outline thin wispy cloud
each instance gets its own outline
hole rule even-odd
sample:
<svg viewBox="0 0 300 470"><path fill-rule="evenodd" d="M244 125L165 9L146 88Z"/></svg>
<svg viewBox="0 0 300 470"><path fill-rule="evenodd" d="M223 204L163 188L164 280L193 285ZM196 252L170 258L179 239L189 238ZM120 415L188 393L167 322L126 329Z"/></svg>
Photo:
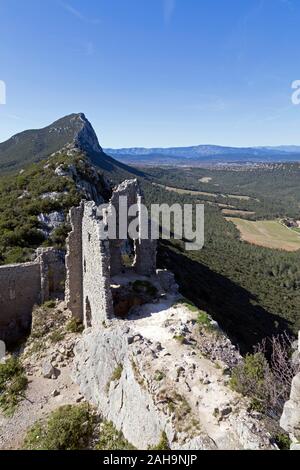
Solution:
<svg viewBox="0 0 300 470"><path fill-rule="evenodd" d="M171 20L175 10L176 5L176 1L174 0L163 0L163 6L164 20L166 24L170 23Z"/></svg>
<svg viewBox="0 0 300 470"><path fill-rule="evenodd" d="M72 6L71 4L64 2L59 2L60 6L74 17L83 22L91 24L96 25L100 24L101 21L97 18L90 18L86 16L80 11Z"/></svg>

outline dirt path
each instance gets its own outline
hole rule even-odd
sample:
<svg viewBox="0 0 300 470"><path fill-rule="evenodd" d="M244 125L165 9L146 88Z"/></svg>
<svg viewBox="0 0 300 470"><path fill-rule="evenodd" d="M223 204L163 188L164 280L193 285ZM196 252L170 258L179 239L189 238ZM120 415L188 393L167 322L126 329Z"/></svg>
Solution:
<svg viewBox="0 0 300 470"><path fill-rule="evenodd" d="M10 418L6 418L0 413L0 450L13 450L22 447L23 440L27 429L32 426L35 422L62 405L69 404L75 404L77 400L81 399L78 387L71 381L71 370L68 366L60 369L60 375L56 380L43 378L37 371L33 376L28 376L29 384L26 393L26 399L21 402L14 415ZM59 394L55 396L52 395L54 391Z"/></svg>
<svg viewBox="0 0 300 470"><path fill-rule="evenodd" d="M25 399L20 402L13 416L8 418L0 412L0 450L15 449L22 448L24 437L27 431L36 421L41 419L62 405L79 403L83 398L79 391L79 387L72 381L71 376L73 364L73 349L78 337L78 333L71 333L67 331L66 326L71 314L65 308L64 303L58 303L55 308L51 309L36 308L33 313L33 323L32 327L34 335L29 338L22 352L19 356L28 380L28 386L25 393ZM45 378L45 364L55 368L55 378ZM62 333L62 338L56 342L51 341L52 332Z"/></svg>

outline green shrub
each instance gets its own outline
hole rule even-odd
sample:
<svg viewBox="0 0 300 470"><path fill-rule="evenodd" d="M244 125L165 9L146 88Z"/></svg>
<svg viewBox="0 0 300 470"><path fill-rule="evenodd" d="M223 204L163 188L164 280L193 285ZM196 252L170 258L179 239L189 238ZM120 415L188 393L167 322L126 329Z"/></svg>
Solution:
<svg viewBox="0 0 300 470"><path fill-rule="evenodd" d="M45 301L43 305L43 307L47 308L52 309L56 307L56 302L53 300L47 300L49 301Z"/></svg>
<svg viewBox="0 0 300 470"><path fill-rule="evenodd" d="M21 263L25 261L30 261L30 258L33 252L33 250L21 248L22 247L13 247L15 248L8 249L6 252L6 258L5 260L7 264L12 264Z"/></svg>
<svg viewBox="0 0 300 470"><path fill-rule="evenodd" d="M199 310L192 302L185 298L179 300L177 304L185 307L191 311L192 312L197 313Z"/></svg>
<svg viewBox="0 0 300 470"><path fill-rule="evenodd" d="M117 430L111 422L103 422L100 427L100 437L96 445L96 450L134 450L135 448L124 438L123 433Z"/></svg>
<svg viewBox="0 0 300 470"><path fill-rule="evenodd" d="M279 433L275 435L275 441L278 446L280 450L290 450L291 441L288 435L288 434L283 433Z"/></svg>
<svg viewBox="0 0 300 470"><path fill-rule="evenodd" d="M207 312L200 310L198 310L197 323L200 327L200 328L204 328L211 331L216 330L212 324L211 323L211 319L207 313Z"/></svg>
<svg viewBox="0 0 300 470"><path fill-rule="evenodd" d="M120 380L123 370L123 366L120 364L118 364L113 373L111 377L111 381L113 381Z"/></svg>
<svg viewBox="0 0 300 470"><path fill-rule="evenodd" d="M165 375L162 371L156 370L155 373L154 380L158 381L162 381L165 377Z"/></svg>
<svg viewBox="0 0 300 470"><path fill-rule="evenodd" d="M118 364L114 370L109 380L106 385L106 391L108 394L111 382L117 381L120 380L123 370L123 365L119 364Z"/></svg>
<svg viewBox="0 0 300 470"><path fill-rule="evenodd" d="M257 353L253 354L248 354L245 358L243 362L233 369L231 380L231 388L245 396L251 397L253 408L259 411L263 411L265 405L268 400L269 390L266 381L266 377L269 376L269 366L265 356L261 353Z"/></svg>
<svg viewBox="0 0 300 470"><path fill-rule="evenodd" d="M174 339L180 343L180 344L184 344L186 340L184 336L182 335L176 335L172 338Z"/></svg>
<svg viewBox="0 0 300 470"><path fill-rule="evenodd" d="M47 242L47 246L53 246L58 249L64 249L65 247L65 241L70 231L70 227L69 225L65 223L55 229L51 234L51 236Z"/></svg>
<svg viewBox="0 0 300 470"><path fill-rule="evenodd" d="M84 326L81 321L73 317L67 324L66 329L68 332L73 333L82 333L84 329Z"/></svg>
<svg viewBox="0 0 300 470"><path fill-rule="evenodd" d="M14 357L10 357L4 364L0 364L0 406L4 413L9 416L13 415L14 412L19 403L24 397L24 393L28 385L28 381L25 375L23 367L18 358Z"/></svg>
<svg viewBox="0 0 300 470"><path fill-rule="evenodd" d="M63 340L65 336L65 333L63 331L59 330L54 330L49 337L50 341L55 344Z"/></svg>
<svg viewBox="0 0 300 470"><path fill-rule="evenodd" d="M28 165L21 176L14 174L0 177L0 263L3 264L27 261L35 249L42 244L59 248L64 248L65 240L69 230L68 225L64 224L53 232L47 240L41 229L44 227L38 220L37 216L42 213L48 214L53 211L61 211L66 214L71 207L78 205L83 196L77 188L72 178L62 178L55 174L54 169L60 164L80 166L80 158L86 158L82 155L77 157L65 155L51 157L51 163L46 166L44 161ZM44 199L40 196L52 191L61 193L58 200ZM92 178L88 171L88 163L83 169L84 176L87 181Z"/></svg>
<svg viewBox="0 0 300 470"><path fill-rule="evenodd" d="M170 447L166 433L167 432L162 432L161 437L159 443L155 446L150 448L149 450L154 450L152 451L159 450L170 450Z"/></svg>
<svg viewBox="0 0 300 470"><path fill-rule="evenodd" d="M135 292L140 293L145 293L153 297L157 295L157 288L152 284L148 281L137 280L133 282L132 287Z"/></svg>
<svg viewBox="0 0 300 470"><path fill-rule="evenodd" d="M45 422L39 421L28 431L24 441L24 448L30 450L65 450L88 449L95 427L95 419L93 414L87 404L79 405L65 405L52 412Z"/></svg>

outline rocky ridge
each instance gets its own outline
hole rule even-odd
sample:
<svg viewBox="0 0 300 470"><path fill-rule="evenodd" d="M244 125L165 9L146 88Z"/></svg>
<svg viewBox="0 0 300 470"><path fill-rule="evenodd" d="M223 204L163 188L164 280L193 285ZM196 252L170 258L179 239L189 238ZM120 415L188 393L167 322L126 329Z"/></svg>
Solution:
<svg viewBox="0 0 300 470"><path fill-rule="evenodd" d="M205 327L197 324L197 315L179 299L178 295L171 289L160 296L159 301L132 308L128 319L107 321L100 329L87 329L75 347L75 368L73 376L85 398L97 406L105 418L113 422L117 429L121 430L127 440L141 450L158 445L162 433L166 433L171 449L276 449L259 414L250 410L249 402L231 390L229 385L228 366L240 360L239 354L213 321L208 318ZM209 341L215 343L214 351L207 351L206 356L201 348L201 337L205 344ZM224 360L222 360L220 351L225 348Z"/></svg>

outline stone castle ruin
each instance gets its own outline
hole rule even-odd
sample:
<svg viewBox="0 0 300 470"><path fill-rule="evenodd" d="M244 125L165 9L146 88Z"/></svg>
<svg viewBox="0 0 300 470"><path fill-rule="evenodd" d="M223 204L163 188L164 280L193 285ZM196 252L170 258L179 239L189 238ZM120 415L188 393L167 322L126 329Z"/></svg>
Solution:
<svg viewBox="0 0 300 470"><path fill-rule="evenodd" d="M67 241L67 247L66 266L67 270L66 291L67 305L75 317L84 322L86 327L95 326L101 326L105 320L113 318L115 314L112 288L113 278L129 272L142 276L150 276L155 274L156 266L156 242L139 238L138 240L123 239L103 240L100 233L100 224L105 216L105 213L98 213L98 209L94 202L82 202L80 207L71 209L70 218L72 229ZM116 212L117 228L117 234L120 208L120 197L127 196L128 207L134 204L141 205L143 198L137 180L126 180L115 189L109 203L109 207L113 206ZM125 266L122 255L124 247L130 250L130 246L134 246L131 254L134 258L131 267Z"/></svg>
<svg viewBox="0 0 300 470"><path fill-rule="evenodd" d="M115 316L116 298L122 296L116 287L121 285L123 276L124 282L127 286L128 276L134 278L154 275L156 268L156 241L140 239L134 240L126 239L102 240L100 234L100 223L105 215L99 212L97 205L93 202L82 201L79 207L71 208L69 217L72 229L67 240L67 253L65 259L63 253L53 248L41 248L37 250L35 260L31 262L0 267L0 338L8 344L15 342L22 338L30 328L32 311L35 304L41 304L61 292L66 278L65 295L68 307L71 311L74 317L83 322L86 327L101 326L104 321ZM133 204L142 205L143 197L136 179L125 181L116 188L109 203L109 207L113 206L119 221L119 196L126 196L128 201L128 208ZM123 311L129 310L138 299L124 299L123 291ZM131 266L125 266L124 261L124 253L133 259ZM122 278L115 281L116 276ZM120 298L118 303L120 312Z"/></svg>
<svg viewBox="0 0 300 470"><path fill-rule="evenodd" d="M277 449L262 421L253 415L247 400L238 396L228 385L227 362L220 365L218 350L226 351L234 363L240 359L240 355L211 318L208 330L199 330L194 311L180 297L173 273L156 269L156 242L144 237L140 216L143 199L137 180L126 180L115 189L105 208L90 201L85 201L70 210L69 217L71 228L66 242L67 254L52 248L39 248L33 262L0 267L0 339L10 345L23 338L30 330L33 306L64 294L66 303L73 316L87 328L74 348L72 379L79 386L82 396L101 410L101 415L114 424L132 444L141 449L157 446L162 435L166 436L172 450L206 449ZM139 215L137 237L133 240L127 232L116 238L103 239L102 230L107 222L107 213L115 211L118 233L123 196L127 196L127 208L135 204ZM294 378L290 400L285 406L280 425L289 432L295 449L299 447L299 374ZM201 334L201 340L215 341L216 345L211 356L196 348Z"/></svg>
<svg viewBox="0 0 300 470"><path fill-rule="evenodd" d="M64 257L63 253L53 248L41 248L36 251L36 258L33 262L11 265L0 266L0 339L6 342L8 345L21 339L30 329L33 305L43 303L62 290L62 286L65 278L65 272Z"/></svg>

